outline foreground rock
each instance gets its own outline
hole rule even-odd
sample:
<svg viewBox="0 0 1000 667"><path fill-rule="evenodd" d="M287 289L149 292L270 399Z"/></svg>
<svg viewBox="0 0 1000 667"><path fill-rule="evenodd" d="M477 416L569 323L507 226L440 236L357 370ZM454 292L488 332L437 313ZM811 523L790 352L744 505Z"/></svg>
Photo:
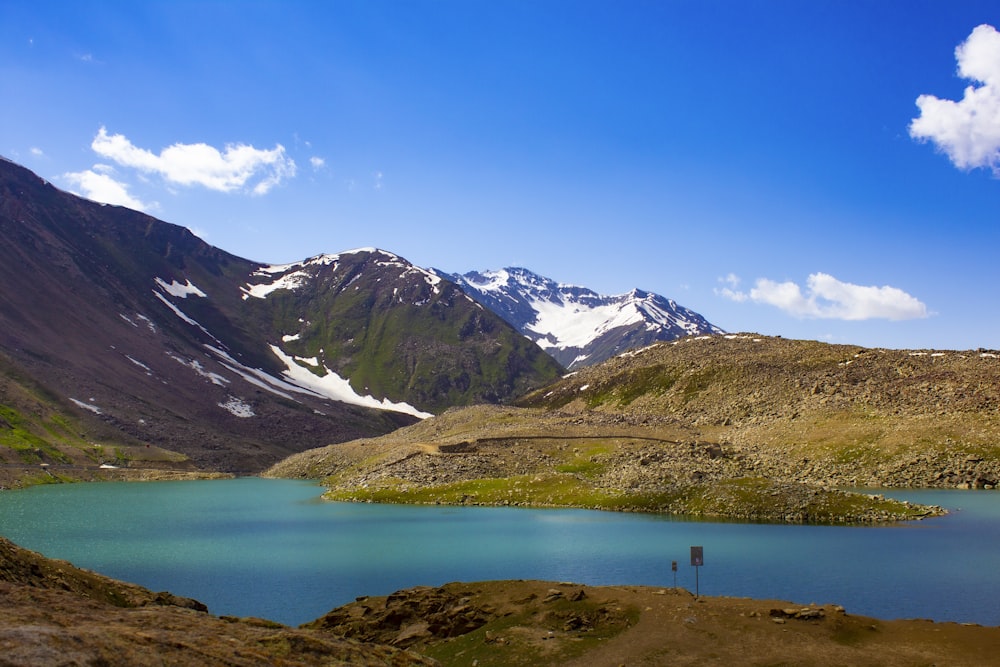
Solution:
<svg viewBox="0 0 1000 667"><path fill-rule="evenodd" d="M911 620L883 621L851 614L836 605L800 605L782 601L723 598L696 598L685 590L624 586L593 587L538 581L453 583L437 588L423 587L400 591L386 597L364 598L333 611L307 626L330 634L404 646L439 660L444 665L512 666L543 665L577 667L632 665L853 665L857 666L968 665L994 664L1000 652L1000 628Z"/></svg>
<svg viewBox="0 0 1000 667"><path fill-rule="evenodd" d="M208 614L203 603L165 593L157 593L77 568L66 562L47 559L0 538L0 665L32 667L51 665L161 665L194 666L217 665L248 666L283 665L434 665L434 661L393 648L288 627L258 619L219 618Z"/></svg>

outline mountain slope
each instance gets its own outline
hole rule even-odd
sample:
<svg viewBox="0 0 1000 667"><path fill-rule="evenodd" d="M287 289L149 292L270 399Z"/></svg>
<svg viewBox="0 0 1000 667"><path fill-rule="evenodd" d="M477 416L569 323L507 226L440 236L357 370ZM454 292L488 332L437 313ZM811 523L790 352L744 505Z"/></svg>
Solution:
<svg viewBox="0 0 1000 667"><path fill-rule="evenodd" d="M240 472L255 471L295 450L385 432L455 403L506 399L558 376L559 367L502 321L442 281L423 274L399 258L373 250L322 257L286 267L270 267L235 256L208 245L183 228L125 208L100 205L63 192L14 163L0 159L0 351L0 464L93 466L106 463L168 467L191 466Z"/></svg>
<svg viewBox="0 0 1000 667"><path fill-rule="evenodd" d="M561 284L522 268L508 268L497 271L473 272L448 277L459 284L474 298L495 312L571 370L598 363L628 350L643 347L657 341L672 340L689 335L722 333L721 329L711 324L700 315L661 296L636 289L623 295L603 296L583 287Z"/></svg>
<svg viewBox="0 0 1000 667"><path fill-rule="evenodd" d="M258 268L243 289L248 310L266 313L282 340L271 348L287 365L286 373L349 377L356 392L399 398L419 407L418 417L456 405L505 402L558 376L559 366L500 319L467 296L459 287L388 252L369 248L315 257L297 264ZM384 398L376 407L391 407Z"/></svg>

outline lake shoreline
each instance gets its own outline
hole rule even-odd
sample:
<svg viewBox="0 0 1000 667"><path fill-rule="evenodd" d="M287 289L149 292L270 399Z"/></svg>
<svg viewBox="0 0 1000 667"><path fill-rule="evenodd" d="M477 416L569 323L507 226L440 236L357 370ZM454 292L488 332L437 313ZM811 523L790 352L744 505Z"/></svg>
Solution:
<svg viewBox="0 0 1000 667"><path fill-rule="evenodd" d="M477 479L455 483L418 485L396 479L374 481L367 477L332 483L317 478L311 481L328 486L323 498L333 501L392 504L581 509L646 513L703 520L824 525L867 525L918 520L946 514L942 507L917 505L884 498L884 489L842 489L803 483L783 483L757 478L746 478L674 485L656 490L627 491L619 489L603 489L596 493L586 491L581 495L578 483L549 476L527 475L503 479ZM86 482L151 481L168 481L283 477L275 473L242 474L187 469L60 465L39 467L7 464L0 467L0 491L22 489L41 485Z"/></svg>
<svg viewBox="0 0 1000 667"><path fill-rule="evenodd" d="M5 602L0 611L0 638L5 648L6 665L42 665L54 655L80 665L108 661L138 665L169 663L176 665L229 664L250 665L317 665L335 662L363 665L503 665L544 663L566 667L589 664L645 664L664 660L739 664L748 661L804 664L905 665L928 663L962 665L986 664L1000 649L1000 627L919 620L885 620L857 615L836 604L803 604L779 600L696 595L685 589L641 586L594 586L539 580L476 581L412 587L379 597L362 596L296 628L260 618L217 616L196 600L152 591L78 568L65 561L51 560L0 538L0 588Z"/></svg>

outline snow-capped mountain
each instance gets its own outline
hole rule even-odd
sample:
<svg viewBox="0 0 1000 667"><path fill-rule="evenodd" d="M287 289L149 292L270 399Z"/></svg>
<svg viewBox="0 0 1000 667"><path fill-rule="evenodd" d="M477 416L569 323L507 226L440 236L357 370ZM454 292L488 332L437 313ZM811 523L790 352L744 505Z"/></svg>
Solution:
<svg viewBox="0 0 1000 667"><path fill-rule="evenodd" d="M584 287L561 284L523 268L512 267L499 270L447 275L475 299L499 315L523 334L535 342L568 369L596 364L620 353L659 341L676 339L688 335L725 333L697 313L659 295L636 289L622 295L604 296Z"/></svg>

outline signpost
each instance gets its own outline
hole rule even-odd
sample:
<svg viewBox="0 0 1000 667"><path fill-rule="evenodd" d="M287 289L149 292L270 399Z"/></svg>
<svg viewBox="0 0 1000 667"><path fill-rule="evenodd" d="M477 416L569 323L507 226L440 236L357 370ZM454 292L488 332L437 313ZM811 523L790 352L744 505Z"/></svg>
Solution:
<svg viewBox="0 0 1000 667"><path fill-rule="evenodd" d="M677 587L677 576L678 564L676 560L672 562L671 568L673 573L673 588L676 589Z"/></svg>
<svg viewBox="0 0 1000 667"><path fill-rule="evenodd" d="M695 567L696 573L696 598L699 597L699 570L698 568L704 564L703 547L701 546L690 546L690 555L691 565Z"/></svg>

